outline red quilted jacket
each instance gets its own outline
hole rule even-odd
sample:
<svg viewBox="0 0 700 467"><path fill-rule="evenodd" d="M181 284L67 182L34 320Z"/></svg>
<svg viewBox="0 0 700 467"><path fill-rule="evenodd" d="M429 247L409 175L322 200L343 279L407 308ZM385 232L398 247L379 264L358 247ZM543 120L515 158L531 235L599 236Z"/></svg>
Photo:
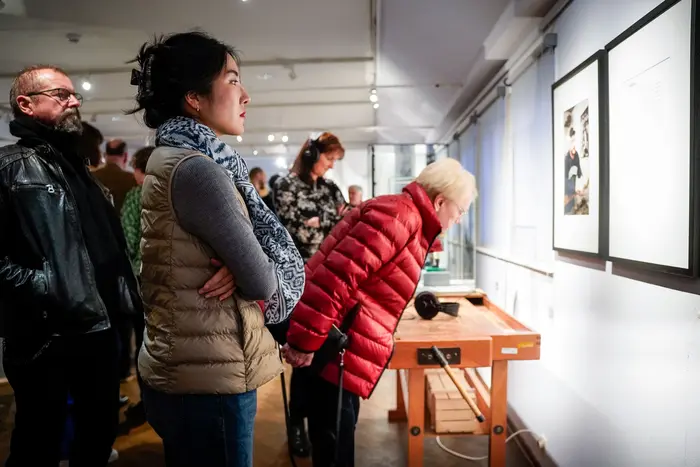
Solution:
<svg viewBox="0 0 700 467"><path fill-rule="evenodd" d="M344 388L365 399L370 396L393 354L394 343L393 335L403 310L415 292L429 247L442 229L431 202L424 189L415 182L405 187L402 194L381 196L367 201L349 213L331 232L318 251L306 265L307 280L305 290L291 317L287 340L290 347L303 352L314 352L320 349L333 323L339 327L346 313L356 305L360 305L349 332L350 343L345 355ZM322 371L322 377L333 383L338 382L338 366L335 361Z"/></svg>

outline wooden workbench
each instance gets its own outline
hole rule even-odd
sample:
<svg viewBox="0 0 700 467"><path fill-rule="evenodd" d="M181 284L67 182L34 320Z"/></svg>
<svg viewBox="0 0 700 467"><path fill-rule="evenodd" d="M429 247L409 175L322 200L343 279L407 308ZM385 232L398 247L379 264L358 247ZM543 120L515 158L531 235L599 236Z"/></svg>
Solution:
<svg viewBox="0 0 700 467"><path fill-rule="evenodd" d="M430 321L421 319L410 302L395 333L395 352L388 368L397 369L397 408L389 413L389 421L408 421L408 467L419 467L423 465L424 436L436 436L427 422L425 403L425 369L440 368L436 361L432 365L428 359L431 345L435 345L450 357L450 367L463 368L470 386L476 389L478 407L486 418L475 435L489 435L489 467L505 467L507 427L507 369L509 360L538 360L540 355L540 335L531 330L490 302L484 292L479 291L466 294L436 295L443 301L460 302L459 317L454 317L441 313ZM491 385L490 390L474 368L491 367Z"/></svg>

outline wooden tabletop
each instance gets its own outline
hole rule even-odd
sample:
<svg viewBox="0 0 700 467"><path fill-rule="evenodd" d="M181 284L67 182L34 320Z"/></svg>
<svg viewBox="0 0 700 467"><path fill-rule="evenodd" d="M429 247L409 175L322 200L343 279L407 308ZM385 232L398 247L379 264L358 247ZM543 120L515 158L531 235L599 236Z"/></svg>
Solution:
<svg viewBox="0 0 700 467"><path fill-rule="evenodd" d="M531 330L490 303L485 295L473 294L467 295L463 294L458 296L439 296L440 302L456 302L460 304L459 315L455 317L440 312L433 320L424 320L419 317L412 301L407 307L401 319L395 335L397 343L401 341L426 342L437 341L451 341L483 337L510 336L521 334L532 334ZM468 298L478 298L483 299L483 304L473 304Z"/></svg>

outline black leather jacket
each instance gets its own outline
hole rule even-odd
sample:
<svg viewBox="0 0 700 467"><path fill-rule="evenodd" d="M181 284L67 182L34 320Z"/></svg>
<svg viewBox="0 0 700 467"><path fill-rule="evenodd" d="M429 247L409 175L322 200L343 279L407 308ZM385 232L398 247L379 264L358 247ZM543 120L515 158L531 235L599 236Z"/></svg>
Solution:
<svg viewBox="0 0 700 467"><path fill-rule="evenodd" d="M53 149L47 145L32 147L10 145L0 149L0 336L12 338L41 334L52 335L74 335L109 329L110 323L107 308L98 292L92 264L89 257L75 203L61 168L51 156ZM138 284L129 266L119 278L119 312L132 313L143 313ZM124 260L128 262L124 243Z"/></svg>

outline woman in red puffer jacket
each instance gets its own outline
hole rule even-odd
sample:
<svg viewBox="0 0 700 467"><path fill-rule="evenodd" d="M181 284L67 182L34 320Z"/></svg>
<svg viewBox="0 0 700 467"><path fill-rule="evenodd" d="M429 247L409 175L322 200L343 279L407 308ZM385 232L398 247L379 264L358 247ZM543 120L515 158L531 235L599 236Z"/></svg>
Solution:
<svg viewBox="0 0 700 467"><path fill-rule="evenodd" d="M286 360L293 366L308 366L326 339L333 325L348 330L349 346L344 356L344 376L337 466L354 466L354 431L357 420L360 398L369 398L391 358L394 346L393 335L405 307L414 294L430 247L438 235L458 221L469 208L476 195L476 179L453 159L443 159L426 167L415 181L406 186L401 194L380 196L365 202L345 217L332 231L306 266L307 280L304 293L292 315L284 351ZM325 366L317 377L310 398L316 402L308 419L314 467L327 467L334 459L339 366L336 360Z"/></svg>

